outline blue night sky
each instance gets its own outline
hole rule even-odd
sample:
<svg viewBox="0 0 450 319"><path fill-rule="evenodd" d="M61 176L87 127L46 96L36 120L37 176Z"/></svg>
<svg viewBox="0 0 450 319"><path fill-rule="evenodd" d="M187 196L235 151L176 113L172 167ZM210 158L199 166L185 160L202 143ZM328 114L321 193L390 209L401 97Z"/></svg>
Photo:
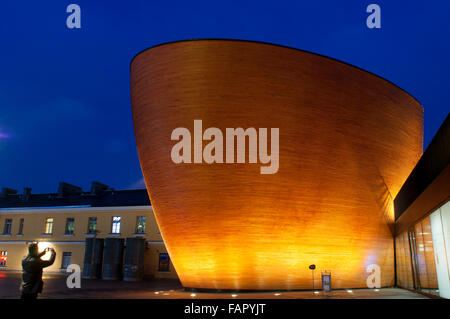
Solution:
<svg viewBox="0 0 450 319"><path fill-rule="evenodd" d="M21 192L24 186L33 187L33 193L57 191L58 181L65 181L89 189L91 180L97 180L117 189L144 188L135 144L130 103L129 64L134 55L145 48L164 42L196 38L226 38L264 41L298 48L335 58L362 68L390 80L417 98L424 106L424 148L429 143L449 111L450 91L449 83L450 65L450 1L313 0L305 1L141 1L46 0L42 1L3 1L1 6L0 27L0 187L13 187ZM366 8L372 2L381 6L382 29L368 29L366 25ZM66 6L76 2L81 8L81 29L67 29L66 24Z"/></svg>

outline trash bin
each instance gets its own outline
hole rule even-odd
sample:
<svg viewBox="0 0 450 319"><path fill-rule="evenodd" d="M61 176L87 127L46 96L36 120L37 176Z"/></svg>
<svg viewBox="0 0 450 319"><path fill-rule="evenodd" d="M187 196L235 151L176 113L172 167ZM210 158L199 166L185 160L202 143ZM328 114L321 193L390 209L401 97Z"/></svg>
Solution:
<svg viewBox="0 0 450 319"><path fill-rule="evenodd" d="M331 274L332 273L324 271L326 272L322 272L322 290L325 292L330 292L331 290Z"/></svg>

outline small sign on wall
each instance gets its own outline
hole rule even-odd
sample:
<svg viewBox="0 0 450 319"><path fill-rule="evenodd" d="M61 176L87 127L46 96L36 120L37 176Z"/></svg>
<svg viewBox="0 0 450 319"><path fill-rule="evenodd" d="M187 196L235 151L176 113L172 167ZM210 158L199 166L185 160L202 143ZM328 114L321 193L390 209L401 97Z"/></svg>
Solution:
<svg viewBox="0 0 450 319"><path fill-rule="evenodd" d="M169 253L160 253L159 256L159 264L158 271L163 272L169 272L170 270L170 258L168 254Z"/></svg>
<svg viewBox="0 0 450 319"><path fill-rule="evenodd" d="M322 272L322 290L326 292L331 292L331 273L327 272Z"/></svg>

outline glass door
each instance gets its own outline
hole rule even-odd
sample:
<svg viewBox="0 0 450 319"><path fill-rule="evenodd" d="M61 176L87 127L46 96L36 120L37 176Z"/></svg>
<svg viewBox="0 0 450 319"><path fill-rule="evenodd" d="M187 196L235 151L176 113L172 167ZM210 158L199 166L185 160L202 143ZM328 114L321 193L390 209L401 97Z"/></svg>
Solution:
<svg viewBox="0 0 450 319"><path fill-rule="evenodd" d="M448 202L430 215L431 223L431 229L433 242L436 270L440 297L450 298L450 276L449 272L450 266L448 255L450 252L450 202Z"/></svg>

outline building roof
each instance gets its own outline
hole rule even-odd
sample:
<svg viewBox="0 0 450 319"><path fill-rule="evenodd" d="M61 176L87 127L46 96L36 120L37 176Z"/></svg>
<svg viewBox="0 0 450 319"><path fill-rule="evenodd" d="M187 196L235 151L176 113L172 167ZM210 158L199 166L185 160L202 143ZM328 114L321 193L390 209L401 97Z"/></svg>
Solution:
<svg viewBox="0 0 450 319"><path fill-rule="evenodd" d="M408 209L408 208L416 199L439 175L450 163L450 114L448 114L446 118L413 170L405 182L394 200L395 214L396 219L398 219L402 213Z"/></svg>
<svg viewBox="0 0 450 319"><path fill-rule="evenodd" d="M24 194L17 194L17 191L5 187L0 195L0 209L5 208L25 208L60 207L75 206L98 207L123 206L142 206L151 205L146 189L126 190L115 190L110 188L105 185L99 184L107 187L102 188L94 187L94 181L92 190L89 192L82 191L81 188L65 183L60 183L58 193L35 194L31 194L31 189L25 187Z"/></svg>

